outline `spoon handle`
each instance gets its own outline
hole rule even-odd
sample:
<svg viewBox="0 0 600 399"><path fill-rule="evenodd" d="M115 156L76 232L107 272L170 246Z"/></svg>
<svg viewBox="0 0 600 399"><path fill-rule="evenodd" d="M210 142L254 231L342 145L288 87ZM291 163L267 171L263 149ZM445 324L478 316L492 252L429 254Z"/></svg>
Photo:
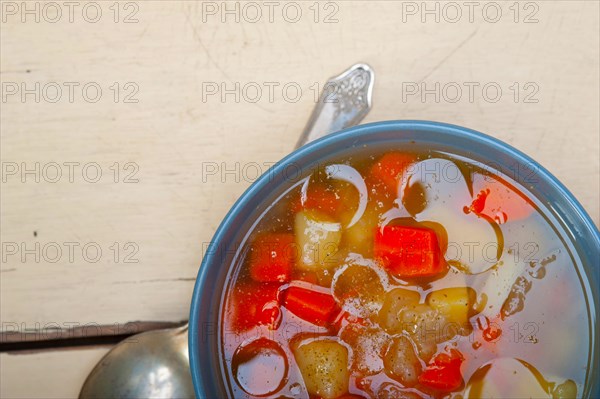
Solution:
<svg viewBox="0 0 600 399"><path fill-rule="evenodd" d="M340 75L330 78L324 86L317 103L305 128L296 146L296 149L316 139L351 126L357 125L370 111L372 104L372 93L374 82L374 71L367 64L355 64Z"/></svg>
<svg viewBox="0 0 600 399"><path fill-rule="evenodd" d="M368 113L372 106L372 93L374 82L374 71L368 64L359 63L354 65L339 75L331 78L327 81L321 93L318 101L296 146L298 148L318 138L358 124ZM181 327L179 333L187 334L188 323Z"/></svg>

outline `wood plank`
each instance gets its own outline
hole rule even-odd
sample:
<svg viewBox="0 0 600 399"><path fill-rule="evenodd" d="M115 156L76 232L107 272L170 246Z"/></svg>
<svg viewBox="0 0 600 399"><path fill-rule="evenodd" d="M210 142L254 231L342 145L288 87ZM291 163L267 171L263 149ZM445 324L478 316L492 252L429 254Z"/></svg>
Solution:
<svg viewBox="0 0 600 399"><path fill-rule="evenodd" d="M0 353L0 397L7 399L48 399L52 398L61 399L77 398L81 387L90 372L98 361L109 351L111 346L80 349L36 352L32 353Z"/></svg>
<svg viewBox="0 0 600 399"><path fill-rule="evenodd" d="M11 324L4 322L3 330L0 334L0 351L31 350L50 348L59 346L64 347L97 344L104 342L116 343L125 338L144 332L153 330L179 327L185 323L161 322L144 322L139 321L122 324L116 323L112 325L106 325L90 324L81 326L73 324L65 328L57 324L53 325L48 325L44 328L38 327L27 329L25 324L20 325L15 323Z"/></svg>

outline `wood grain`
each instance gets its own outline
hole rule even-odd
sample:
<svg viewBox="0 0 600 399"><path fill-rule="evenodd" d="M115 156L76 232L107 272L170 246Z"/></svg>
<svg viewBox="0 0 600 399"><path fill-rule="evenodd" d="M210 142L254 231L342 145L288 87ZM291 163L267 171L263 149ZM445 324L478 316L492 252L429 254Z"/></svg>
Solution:
<svg viewBox="0 0 600 399"><path fill-rule="evenodd" d="M111 347L95 347L86 349L49 351L27 354L14 354L0 353L0 381L0 397L7 399L15 399L20 398L25 399L42 398L47 399L54 398L58 399L77 398L80 390L89 372Z"/></svg>
<svg viewBox="0 0 600 399"><path fill-rule="evenodd" d="M256 164L264 170L291 150L313 106L315 87L357 61L367 62L377 71L373 109L365 122L393 119L426 119L464 125L504 140L539 160L576 195L598 226L599 220L599 7L597 1L538 1L537 23L523 23L523 8L516 24L507 3L502 3L503 16L498 23L487 22L477 12L472 23L465 16L456 23L405 13L406 2L337 1L336 23L323 23L324 3L317 24L310 8L312 2L299 2L304 18L292 24L276 13L274 21L220 20L203 12L204 2L138 2L137 23L115 23L108 3L100 2L104 17L95 25L76 16L75 22L40 23L9 16L2 22L0 72L4 94L8 84L27 85L75 82L78 88L92 82L103 89L99 102L86 101L76 89L74 101L49 102L50 92L35 103L32 95L3 97L0 116L3 180L0 194L2 251L0 312L4 329L15 324L22 329L42 329L48 326L126 323L135 320L175 322L186 319L195 278L205 247L223 216L254 178ZM67 397L78 389L51 381L57 375L75 386L101 352L81 352L86 355L2 356L2 397ZM408 95L407 88L434 88L437 82L441 88L463 87L462 98L453 103L454 95ZM206 96L207 87L233 88L240 84L240 100L233 94ZM491 84L502 88L502 95L496 103L483 96L481 87ZM284 97L282 86L302 88L300 98ZM80 252L83 247L103 250L98 262ZM242 88L263 87L262 97L254 103L250 92L242 93ZM53 161L61 166L62 178L54 184L50 174ZM34 182L35 174L22 175L22 166L32 169L39 162L40 183ZM103 172L98 183L88 182L95 167ZM123 102L132 87L140 89L133 97L138 103ZM79 163L71 183L66 163ZM465 84L479 84L472 102ZM265 84L277 83L271 102ZM123 182L137 166L136 183ZM52 251L58 246L64 251L55 263ZM69 259L67 246L77 244L73 259ZM53 361L61 364L60 369L44 368ZM120 89L118 102L114 102L115 82ZM514 98L515 82L519 84L519 99ZM9 168L17 165L21 170L14 176ZM38 375L37 386L26 381Z"/></svg>

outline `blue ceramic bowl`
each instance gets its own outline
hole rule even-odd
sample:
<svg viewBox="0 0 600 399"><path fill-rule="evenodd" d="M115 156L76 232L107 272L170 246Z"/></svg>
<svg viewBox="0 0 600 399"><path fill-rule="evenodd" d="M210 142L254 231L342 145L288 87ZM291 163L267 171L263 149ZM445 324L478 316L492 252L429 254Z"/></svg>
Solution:
<svg viewBox="0 0 600 399"><path fill-rule="evenodd" d="M364 147L399 147L409 143L440 151L461 155L505 173L524 186L530 198L547 209L550 222L562 231L571 250L583 261L577 265L588 298L590 326L580 326L592 329L590 366L584 397L598 397L600 390L598 379L591 376L599 375L598 330L597 310L600 306L598 288L600 264L600 233L578 201L554 176L527 155L500 141L476 131L453 125L424 121L389 121L356 126L324 137L298 149L275 165L251 185L231 209L217 230L206 252L196 282L190 311L189 350L192 377L197 398L223 398L232 396L226 378L227 373L222 362L220 325L221 312L220 306L233 270L230 265L236 263L236 249L243 245L249 230L261 214L266 211L274 198L310 172L318 164Z"/></svg>

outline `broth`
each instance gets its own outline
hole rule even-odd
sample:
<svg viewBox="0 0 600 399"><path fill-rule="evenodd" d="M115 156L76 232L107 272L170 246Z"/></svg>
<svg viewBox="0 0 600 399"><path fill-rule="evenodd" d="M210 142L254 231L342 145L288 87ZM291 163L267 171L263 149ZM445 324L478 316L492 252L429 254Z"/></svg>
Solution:
<svg viewBox="0 0 600 399"><path fill-rule="evenodd" d="M581 396L587 379L591 340L589 308L579 273L580 260L543 207L525 194L526 189L506 174L459 156L428 150L365 150L318 166L277 198L250 231L237 256L222 306L221 338L223 366L233 397L411 398L566 397Z"/></svg>

